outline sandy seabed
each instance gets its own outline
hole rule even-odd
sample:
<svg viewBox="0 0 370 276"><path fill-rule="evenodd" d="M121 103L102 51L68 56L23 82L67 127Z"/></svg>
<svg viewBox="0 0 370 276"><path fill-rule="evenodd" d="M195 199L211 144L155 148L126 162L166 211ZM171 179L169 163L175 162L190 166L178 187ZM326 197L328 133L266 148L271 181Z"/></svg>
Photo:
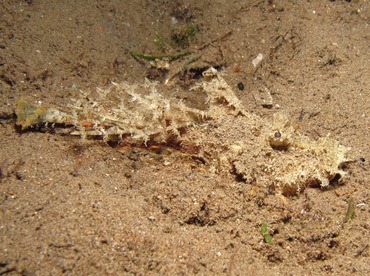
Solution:
<svg viewBox="0 0 370 276"><path fill-rule="evenodd" d="M362 0L342 1L225 1L103 1L5 1L0 2L0 140L2 146L0 152L0 273L13 275L106 274L172 274L285 275L370 273L369 256L370 208L369 178L370 42L370 2ZM289 114L293 125L299 132L313 140L328 136L351 148L349 156L352 161L344 167L348 177L342 182L333 181L329 188L309 187L297 195L288 197L278 195L267 186L248 183L234 172L215 174L204 160L188 158L177 148L152 146L147 148L130 144L111 144L62 134L53 128L23 131L16 127L15 105L20 99L66 109L79 90L93 92L98 87L108 87L111 81L143 84L145 76L159 82L163 96L199 109L205 106L205 95L188 89L199 82L199 73L211 66L219 69L247 111L267 120L282 109ZM192 53L167 64L156 64L132 55L132 51L140 53L172 56L176 53L188 51ZM356 214L344 224L348 206L353 201ZM260 225L267 225L273 243L267 244ZM263 59L256 67L252 62L261 52Z"/></svg>

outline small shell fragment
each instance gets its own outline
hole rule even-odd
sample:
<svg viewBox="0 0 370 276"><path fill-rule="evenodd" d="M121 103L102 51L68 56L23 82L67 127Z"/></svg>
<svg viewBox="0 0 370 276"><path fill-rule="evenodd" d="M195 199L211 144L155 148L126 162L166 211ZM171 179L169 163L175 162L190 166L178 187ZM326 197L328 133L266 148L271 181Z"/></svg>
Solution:
<svg viewBox="0 0 370 276"><path fill-rule="evenodd" d="M256 67L258 66L263 59L264 57L262 53L259 53L256 58L252 61L253 66Z"/></svg>

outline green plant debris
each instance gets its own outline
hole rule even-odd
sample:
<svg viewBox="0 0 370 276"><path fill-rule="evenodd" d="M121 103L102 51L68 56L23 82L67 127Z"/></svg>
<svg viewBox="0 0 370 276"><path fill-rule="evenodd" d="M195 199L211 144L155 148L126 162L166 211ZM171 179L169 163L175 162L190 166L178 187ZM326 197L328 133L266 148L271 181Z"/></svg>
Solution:
<svg viewBox="0 0 370 276"><path fill-rule="evenodd" d="M187 70L189 65L197 61L200 57L200 55L196 54L198 55L193 55L195 56L188 58L190 59L186 61L183 65L181 69L182 73L183 72Z"/></svg>
<svg viewBox="0 0 370 276"><path fill-rule="evenodd" d="M162 38L158 33L153 41L154 44L160 52L165 53L166 51L166 43L165 43L163 38Z"/></svg>
<svg viewBox="0 0 370 276"><path fill-rule="evenodd" d="M261 228L261 232L264 238L265 243L270 244L272 244L272 237L269 232L268 229L268 227L266 223L262 223Z"/></svg>
<svg viewBox="0 0 370 276"><path fill-rule="evenodd" d="M173 61L179 59L183 57L191 54L191 52L189 51L182 52L171 55L163 54L147 54L141 53L137 51L134 50L129 52L133 57L143 59L149 61L153 61L157 60L168 59L169 61Z"/></svg>
<svg viewBox="0 0 370 276"><path fill-rule="evenodd" d="M346 223L353 219L355 212L355 204L353 198L350 198L350 200L348 202L347 212L344 218L343 222Z"/></svg>
<svg viewBox="0 0 370 276"><path fill-rule="evenodd" d="M173 34L172 34L171 38L175 45L181 47L189 45L190 41L194 39L196 34L198 33L199 29L196 24L188 24L184 26L178 31Z"/></svg>

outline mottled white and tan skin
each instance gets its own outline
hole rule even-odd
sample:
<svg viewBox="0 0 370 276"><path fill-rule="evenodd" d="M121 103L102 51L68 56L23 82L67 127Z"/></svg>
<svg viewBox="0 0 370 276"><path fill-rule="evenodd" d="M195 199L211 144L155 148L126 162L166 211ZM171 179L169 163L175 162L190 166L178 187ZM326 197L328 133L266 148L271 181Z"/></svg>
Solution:
<svg viewBox="0 0 370 276"><path fill-rule="evenodd" d="M143 85L115 84L106 89L98 89L96 97L82 93L80 98L71 106L72 112L68 119L76 128L71 134L84 136L102 136L106 141L118 136L137 143L146 143L150 141L161 143L175 139L178 143L193 144L197 149L196 155L203 159L209 164L211 173L235 173L243 177L247 183L267 186L284 195L294 195L313 184L327 187L332 179L337 178L344 179L345 173L340 166L346 162L348 149L335 140L327 137L314 141L296 131L291 124L286 113L278 111L270 121L248 112L227 83L217 71L210 69L202 82L192 89L202 89L208 96L206 111L190 108L180 101L171 101L158 93L155 85L148 82ZM58 122L68 121L59 117L68 116L53 109L41 118L48 123L54 123L52 117L58 118Z"/></svg>
<svg viewBox="0 0 370 276"><path fill-rule="evenodd" d="M348 161L347 156L348 148L341 145L336 140L326 137L314 141L296 131L293 127L286 113L282 111L275 114L272 120L265 119L246 111L229 86L221 76L217 75L214 79L200 84L209 97L210 110L206 115L212 118L207 124L199 124L194 126L184 139L188 138L200 145L201 155L207 156L215 171L232 171L240 175L249 183L254 184L267 185L274 188L276 192L286 195L297 194L306 187L315 184L326 188L334 177L344 180L345 172L341 169L341 165Z"/></svg>

